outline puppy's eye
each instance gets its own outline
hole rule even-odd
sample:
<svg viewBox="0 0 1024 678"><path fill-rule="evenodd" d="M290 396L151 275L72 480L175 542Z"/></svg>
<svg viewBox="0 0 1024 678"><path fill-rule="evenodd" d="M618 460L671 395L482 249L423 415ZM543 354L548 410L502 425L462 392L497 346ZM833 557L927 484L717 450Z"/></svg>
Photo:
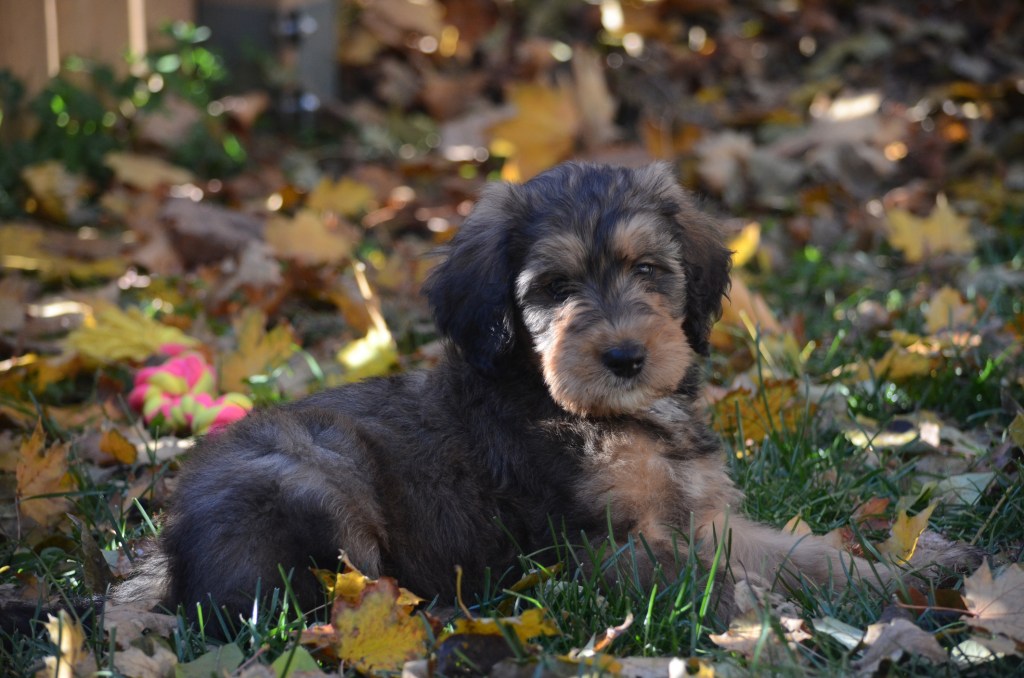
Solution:
<svg viewBox="0 0 1024 678"><path fill-rule="evenodd" d="M552 299L558 302L563 302L569 297L572 291L571 285L569 281L564 279L557 279L548 283L545 287L545 291L550 295Z"/></svg>
<svg viewBox="0 0 1024 678"><path fill-rule="evenodd" d="M645 263L639 263L633 266L633 274L639 277L650 277L654 275L656 268L653 264Z"/></svg>

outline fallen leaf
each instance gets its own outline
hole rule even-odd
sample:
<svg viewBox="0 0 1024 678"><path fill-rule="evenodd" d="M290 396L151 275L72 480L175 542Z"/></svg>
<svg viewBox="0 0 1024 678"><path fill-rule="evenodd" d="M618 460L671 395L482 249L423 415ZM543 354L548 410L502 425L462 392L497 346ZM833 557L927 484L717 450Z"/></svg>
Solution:
<svg viewBox="0 0 1024 678"><path fill-rule="evenodd" d="M56 522L69 510L70 504L65 496L47 496L64 494L73 490L68 471L67 455L69 447L67 443L57 442L45 448L45 433L39 420L32 435L22 443L16 471L18 511L26 518L41 526L48 526Z"/></svg>
<svg viewBox="0 0 1024 678"><path fill-rule="evenodd" d="M187 169L169 163L156 157L124 152L110 152L104 158L104 162L114 173L117 180L126 185L144 191L151 191L163 186L172 186L197 182L195 175Z"/></svg>
<svg viewBox="0 0 1024 678"><path fill-rule="evenodd" d="M302 633L302 643L321 647L327 644L332 655L349 667L367 673L401 670L403 663L426 656L430 630L427 621L416 614L410 614L407 608L399 602L401 594L396 583L391 578L382 578L366 585L354 603L344 598L336 598L332 609L330 626L308 629Z"/></svg>
<svg viewBox="0 0 1024 678"><path fill-rule="evenodd" d="M742 267L754 257L757 252L761 239L761 224L755 220L744 225L740 232L729 241L726 247L732 251L732 264L734 269Z"/></svg>
<svg viewBox="0 0 1024 678"><path fill-rule="evenodd" d="M519 617L487 618L460 618L454 621L452 631L443 635L442 639L461 634L502 636L505 632L514 634L522 643L539 636L551 636L560 635L561 631L547 615L546 610L539 608L533 608L524 612Z"/></svg>
<svg viewBox="0 0 1024 678"><path fill-rule="evenodd" d="M56 617L47 614L48 620L44 625L52 643L57 646L57 654L44 658L45 668L36 673L36 678L75 678L93 675L97 668L96 661L86 646L86 637L81 625L66 611L61 609Z"/></svg>
<svg viewBox="0 0 1024 678"><path fill-rule="evenodd" d="M862 643L867 647L862 657L853 664L854 668L863 675L874 675L883 661L897 662L905 655L924 658L935 664L945 664L948 660L948 655L932 635L906 619L896 618L890 622L869 625Z"/></svg>
<svg viewBox="0 0 1024 678"><path fill-rule="evenodd" d="M266 240L279 258L294 260L305 265L315 265L337 263L349 257L353 249L354 239L342 228L330 228L325 220L318 213L308 209L302 209L292 218L279 215L274 216L268 221L266 229Z"/></svg>
<svg viewBox="0 0 1024 678"><path fill-rule="evenodd" d="M1024 412L1022 412L1017 414L1007 429L1007 434L1017 447L1024 449Z"/></svg>
<svg viewBox="0 0 1024 678"><path fill-rule="evenodd" d="M135 445L127 440L123 434L115 428L111 428L103 433L99 443L99 450L123 464L128 465L135 463L137 456L137 451Z"/></svg>
<svg viewBox="0 0 1024 678"><path fill-rule="evenodd" d="M117 605L107 602L103 609L103 629L113 639L118 649L126 649L140 639L149 634L154 634L160 637L170 637L178 626L178 618L174 615L157 613L148 608L129 604Z"/></svg>
<svg viewBox="0 0 1024 678"><path fill-rule="evenodd" d="M891 529L891 535L887 540L878 546L879 552L883 555L891 556L897 564L904 564L910 561L917 547L918 541L922 534L928 526L928 521L938 502L934 502L913 517L908 516L906 511L900 511Z"/></svg>
<svg viewBox="0 0 1024 678"><path fill-rule="evenodd" d="M957 214L942 193L936 197L936 204L929 216L924 218L918 217L903 209L898 208L890 210L885 214L889 225L889 242L895 248L902 251L907 261L911 263L919 263L929 256L942 253L963 254L970 254L974 251L975 243L969 232L969 220Z"/></svg>
<svg viewBox="0 0 1024 678"><path fill-rule="evenodd" d="M376 196L374 190L368 185L344 176L336 181L332 181L328 178L322 178L308 196L306 205L310 210L327 211L332 211L350 218L376 208Z"/></svg>
<svg viewBox="0 0 1024 678"><path fill-rule="evenodd" d="M541 84L512 84L507 97L517 111L512 118L498 123L489 128L492 151L509 158L501 174L504 179L510 181L525 181L567 157L571 153L581 126L580 115L576 107L571 90L564 86L551 87Z"/></svg>
<svg viewBox="0 0 1024 678"><path fill-rule="evenodd" d="M944 286L933 294L928 303L928 308L926 314L926 329L929 334L935 334L943 330L972 326L976 320L974 308L965 303L960 292L948 286Z"/></svg>
<svg viewBox="0 0 1024 678"><path fill-rule="evenodd" d="M147 648L152 651L148 653L140 647L128 647L123 650L115 651L112 657L113 666L120 675L142 678L170 678L177 675L178 659L174 652L160 643L153 643Z"/></svg>
<svg viewBox="0 0 1024 678"><path fill-rule="evenodd" d="M947 477L939 481L935 487L935 493L946 501L958 503L968 506L974 505L996 476L996 472L974 472L960 474Z"/></svg>
<svg viewBox="0 0 1024 678"><path fill-rule="evenodd" d="M297 340L288 325L279 325L268 332L265 330L266 316L257 308L248 308L236 323L237 349L223 357L220 363L220 388L222 392L236 391L244 393L249 389L247 381L252 376L264 374L284 364L297 348Z"/></svg>
<svg viewBox="0 0 1024 678"><path fill-rule="evenodd" d="M141 362L158 353L161 347L168 344L195 346L200 342L175 328L161 323L146 316L140 308L132 307L123 311L114 306L106 306L98 311L93 319L88 319L85 325L69 334L66 340L67 346L81 355L100 363L127 361Z"/></svg>
<svg viewBox="0 0 1024 678"><path fill-rule="evenodd" d="M834 639L849 650L853 650L860 645L865 635L864 631L832 617L828 616L822 618L817 618L812 621L815 632L827 635Z"/></svg>
<svg viewBox="0 0 1024 678"><path fill-rule="evenodd" d="M121 258L113 256L69 256L56 250L54 244L60 244L65 250L74 250L86 242L65 233L57 233L32 224L18 223L10 223L0 226L0 267L11 270L33 272L48 280L67 280L87 281L93 279L116 278L124 273L127 263Z"/></svg>
<svg viewBox="0 0 1024 678"><path fill-rule="evenodd" d="M228 643L207 652L198 658L188 663L178 664L175 668L175 678L206 678L228 676L237 669L244 659L244 655L241 649L235 643Z"/></svg>
<svg viewBox="0 0 1024 678"><path fill-rule="evenodd" d="M761 294L751 291L740 275L733 275L729 296L723 299L723 313L719 325L736 329L753 334L783 334L783 329Z"/></svg>
<svg viewBox="0 0 1024 678"><path fill-rule="evenodd" d="M974 574L964 580L964 596L968 611L974 616L968 616L963 619L969 626L1007 637L1020 645L1024 645L1024 570L1019 563L1012 563L995 576L986 560Z"/></svg>
<svg viewBox="0 0 1024 678"><path fill-rule="evenodd" d="M66 221L69 215L75 212L80 206L90 189L89 182L82 176L69 172L61 161L49 160L23 168L21 172L22 177L39 203L40 209L45 215L58 221Z"/></svg>
<svg viewBox="0 0 1024 678"><path fill-rule="evenodd" d="M398 358L397 348L389 330L374 326L370 328L365 336L349 343L338 352L337 359L345 369L342 379L344 383L350 383L370 377L386 375L397 364Z"/></svg>
<svg viewBox="0 0 1024 678"><path fill-rule="evenodd" d="M775 430L795 430L806 415L814 413L816 406L799 397L799 382L794 379L786 380L767 379L756 393L743 386L728 392L713 405L715 428L725 434L742 433L744 439L758 443Z"/></svg>
<svg viewBox="0 0 1024 678"><path fill-rule="evenodd" d="M938 363L938 359L932 356L916 352L899 345L892 345L882 357L876 360L859 361L848 374L857 381L863 382L873 380L885 379L898 383L915 377L928 376Z"/></svg>

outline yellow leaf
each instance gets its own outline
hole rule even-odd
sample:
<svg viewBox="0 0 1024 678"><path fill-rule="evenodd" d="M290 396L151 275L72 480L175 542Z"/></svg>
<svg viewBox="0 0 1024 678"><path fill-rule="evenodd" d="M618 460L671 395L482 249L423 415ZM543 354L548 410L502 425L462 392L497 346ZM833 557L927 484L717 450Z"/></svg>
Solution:
<svg viewBox="0 0 1024 678"><path fill-rule="evenodd" d="M1019 448L1024 449L1024 412L1019 412L1012 421L1007 430L1007 432L1010 438Z"/></svg>
<svg viewBox="0 0 1024 678"><path fill-rule="evenodd" d="M307 200L307 207L312 210L325 211L331 211L351 218L375 207L375 194L372 187L344 176L335 182L325 177L314 188L310 193Z"/></svg>
<svg viewBox="0 0 1024 678"><path fill-rule="evenodd" d="M69 278L73 280L89 280L97 278L112 278L120 276L126 269L126 261L117 257L91 259L78 259L58 254L46 248L54 233L29 224L10 223L0 226L0 267L8 269L34 272L49 280L60 280Z"/></svg>
<svg viewBox="0 0 1024 678"><path fill-rule="evenodd" d="M336 655L345 665L365 673L377 673L387 671L400 671L405 662L424 657L427 653L427 643L430 637L428 624L420 616L409 614L407 608L399 604L399 589L392 579L384 578L365 586L357 603L351 603L342 598L336 599L332 612L333 648Z"/></svg>
<svg viewBox="0 0 1024 678"><path fill-rule="evenodd" d="M68 346L82 356L101 363L115 362L128 360L140 362L156 354L162 345L177 344L185 346L195 346L200 342L175 328L146 317L140 309L133 307L123 311L114 306L107 306L97 312L92 321L68 335L66 341Z"/></svg>
<svg viewBox="0 0 1024 678"><path fill-rule="evenodd" d="M237 349L223 358L220 365L220 390L224 392L235 391L244 393L248 391L247 379L253 376L264 374L282 365L297 349L297 341L289 327L285 325L279 325L269 332L265 330L266 316L258 308L248 308L235 325L237 340Z"/></svg>
<svg viewBox="0 0 1024 678"><path fill-rule="evenodd" d="M926 376L930 374L935 364L935 359L931 356L910 350L898 345L893 345L879 360L860 361L849 374L855 381L867 381L873 379L887 379L897 383L915 377Z"/></svg>
<svg viewBox="0 0 1024 678"><path fill-rule="evenodd" d="M368 577L353 565L346 555L342 554L343 569L339 572L322 569L313 569L314 573L321 581L331 600L341 599L350 604L354 605L358 603L365 588L377 581ZM405 606L410 614L417 606L426 601L407 589L399 587L398 605Z"/></svg>
<svg viewBox="0 0 1024 678"><path fill-rule="evenodd" d="M370 328L365 336L349 343L338 352L337 360L346 368L342 378L346 384L370 377L387 374L398 361L397 347L388 329L374 326Z"/></svg>
<svg viewBox="0 0 1024 678"><path fill-rule="evenodd" d="M798 536L805 536L813 534L811 527L805 522L799 514L797 514L784 525L783 530L785 532L794 534Z"/></svg>
<svg viewBox="0 0 1024 678"><path fill-rule="evenodd" d="M58 616L48 615L48 622L44 624L52 643L57 646L57 654L44 658L45 668L36 673L36 678L70 678L93 675L97 668L95 660L87 649L85 633L77 620L73 619L69 613L63 609L58 611Z"/></svg>
<svg viewBox="0 0 1024 678"><path fill-rule="evenodd" d="M732 262L734 268L739 268L743 266L753 258L757 251L760 244L761 232L761 224L755 220L745 225L738 235L732 238L728 244L728 249L732 250Z"/></svg>
<svg viewBox="0 0 1024 678"><path fill-rule="evenodd" d="M532 83L511 85L508 96L516 111L516 116L492 126L489 130L492 146L503 147L511 152L502 177L510 181L524 181L563 160L572 152L581 123L572 92L564 86L553 87Z"/></svg>
<svg viewBox="0 0 1024 678"><path fill-rule="evenodd" d="M503 635L503 631L514 633L522 643L539 636L553 636L562 634L557 626L547 615L545 610L540 608L534 608L522 613L519 617L458 619L454 622L452 631L444 635L441 640L445 638L461 634L480 635Z"/></svg>
<svg viewBox="0 0 1024 678"><path fill-rule="evenodd" d="M143 191L150 191L163 186L172 186L196 182L196 176L187 169L171 164L157 157L120 152L110 152L104 158L104 163L113 171L115 176L121 183Z"/></svg>
<svg viewBox="0 0 1024 678"><path fill-rule="evenodd" d="M57 522L69 508L69 502L65 496L46 496L56 494L63 494L71 491L72 485L67 464L68 444L58 442L45 449L45 434L40 420L31 436L22 443L16 473L18 509L21 515L39 525L45 527Z"/></svg>
<svg viewBox="0 0 1024 678"><path fill-rule="evenodd" d="M318 213L308 209L298 211L294 218L278 215L271 218L266 225L266 240L278 257L293 260L306 265L337 263L349 257L353 248L353 238L338 228L329 228L325 220Z"/></svg>
<svg viewBox="0 0 1024 678"><path fill-rule="evenodd" d="M940 193L936 200L936 206L928 217L920 218L903 209L893 209L886 214L889 225L889 242L895 248L903 251L908 263L919 263L929 256L942 253L969 254L974 251L975 243L969 232L969 219L957 215L944 196Z"/></svg>
<svg viewBox="0 0 1024 678"><path fill-rule="evenodd" d="M38 201L43 213L59 221L65 221L70 213L76 210L84 197L88 194L89 184L82 176L68 172L64 164L54 160L50 160L26 167L21 172L22 177Z"/></svg>
<svg viewBox="0 0 1024 678"><path fill-rule="evenodd" d="M112 428L103 433L100 440L99 447L102 452L112 457L121 463L127 465L133 464L136 460L137 456L137 449L121 432L116 429Z"/></svg>
<svg viewBox="0 0 1024 678"><path fill-rule="evenodd" d="M930 516L938 504L936 502L931 504L915 516L909 517L905 510L900 511L891 529L891 535L887 540L878 546L879 553L892 556L897 563L905 563L909 561L915 552L919 538L927 527Z"/></svg>
<svg viewBox="0 0 1024 678"><path fill-rule="evenodd" d="M741 431L745 439L759 443L773 430L785 429L790 430L796 429L805 413L813 414L815 406L798 397L798 383L795 379L785 380L768 379L757 394L745 388L733 389L714 404L715 426L723 434L733 434Z"/></svg>
<svg viewBox="0 0 1024 678"><path fill-rule="evenodd" d="M965 304L960 292L948 286L945 286L933 294L928 303L928 310L926 316L926 329L929 334L934 334L942 330L973 325L976 319L973 307Z"/></svg>
<svg viewBox="0 0 1024 678"><path fill-rule="evenodd" d="M734 274L731 281L731 288L729 296L723 299L723 312L720 324L740 329L748 329L752 327L757 331L763 334L781 334L783 329L761 295L750 290L740 276Z"/></svg>

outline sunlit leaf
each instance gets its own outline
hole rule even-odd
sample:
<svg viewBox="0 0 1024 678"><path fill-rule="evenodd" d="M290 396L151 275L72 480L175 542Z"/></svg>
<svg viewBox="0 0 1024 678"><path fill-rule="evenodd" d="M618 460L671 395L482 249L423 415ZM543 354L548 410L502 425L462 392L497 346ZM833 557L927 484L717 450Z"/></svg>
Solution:
<svg viewBox="0 0 1024 678"><path fill-rule="evenodd" d="M512 85L507 96L516 110L515 116L490 128L492 146L504 146L511 154L502 178L512 181L525 181L567 157L572 150L581 125L579 114L571 92L564 86L553 87L531 83Z"/></svg>
<svg viewBox="0 0 1024 678"><path fill-rule="evenodd" d="M146 316L140 309L133 307L123 311L113 306L107 306L98 311L93 319L67 337L66 344L79 354L100 363L127 361L140 362L156 354L164 345L173 344L184 346L196 346L200 342L175 328L161 323Z"/></svg>
<svg viewBox="0 0 1024 678"><path fill-rule="evenodd" d="M918 217L903 209L893 209L886 213L889 226L889 241L893 247L902 251L908 262L917 263L924 261L928 256L942 253L969 254L974 251L975 243L969 232L969 220L957 214L941 193L936 200L936 206L928 217Z"/></svg>
<svg viewBox="0 0 1024 678"><path fill-rule="evenodd" d="M266 227L266 240L278 257L289 259L308 265L315 265L337 263L349 257L354 245L351 235L343 229L329 227L327 221L316 212L308 209L299 211L293 218L276 215L269 220Z"/></svg>
<svg viewBox="0 0 1024 678"><path fill-rule="evenodd" d="M248 308L235 325L237 341L236 350L223 356L219 370L221 391L247 392L248 388L247 378L264 374L284 364L297 348L297 340L288 325L279 325L268 332L265 328L266 316L258 308Z"/></svg>
<svg viewBox="0 0 1024 678"><path fill-rule="evenodd" d="M334 182L328 178L321 179L308 196L307 207L313 210L332 211L347 217L353 217L372 208L375 204L375 194L372 187L345 176Z"/></svg>
<svg viewBox="0 0 1024 678"><path fill-rule="evenodd" d="M974 307L965 304L961 294L957 290L945 285L930 298L926 315L926 329L928 333L934 334L942 330L974 325L975 319Z"/></svg>
<svg viewBox="0 0 1024 678"><path fill-rule="evenodd" d="M913 517L909 516L906 511L900 511L892 527L890 537L877 548L881 554L890 556L898 563L906 563L912 558L921 535L928 526L928 521L938 503L933 503Z"/></svg>

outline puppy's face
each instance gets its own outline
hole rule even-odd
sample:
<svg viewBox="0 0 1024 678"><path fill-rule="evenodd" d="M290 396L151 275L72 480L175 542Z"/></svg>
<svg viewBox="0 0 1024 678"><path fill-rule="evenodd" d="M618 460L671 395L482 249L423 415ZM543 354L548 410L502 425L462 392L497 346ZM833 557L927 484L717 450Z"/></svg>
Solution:
<svg viewBox="0 0 1024 678"><path fill-rule="evenodd" d="M686 281L671 217L647 210L630 213L604 213L573 209L566 214L546 213L536 241L530 243L524 264L515 281L515 296L522 322L532 339L546 383L554 400L565 409L576 414L602 416L636 412L674 391L695 357L682 329Z"/></svg>
<svg viewBox="0 0 1024 678"><path fill-rule="evenodd" d="M694 208L667 167L658 164L637 170L566 163L522 185L495 185L486 192L454 241L449 258L432 275L428 292L439 329L459 347L464 357L484 372L497 373L504 369L523 369L521 343L528 342L554 402L567 411L584 416L611 416L638 412L675 391L699 354L706 354L709 329L720 312L722 295L728 284L729 252L722 247L716 225Z"/></svg>

